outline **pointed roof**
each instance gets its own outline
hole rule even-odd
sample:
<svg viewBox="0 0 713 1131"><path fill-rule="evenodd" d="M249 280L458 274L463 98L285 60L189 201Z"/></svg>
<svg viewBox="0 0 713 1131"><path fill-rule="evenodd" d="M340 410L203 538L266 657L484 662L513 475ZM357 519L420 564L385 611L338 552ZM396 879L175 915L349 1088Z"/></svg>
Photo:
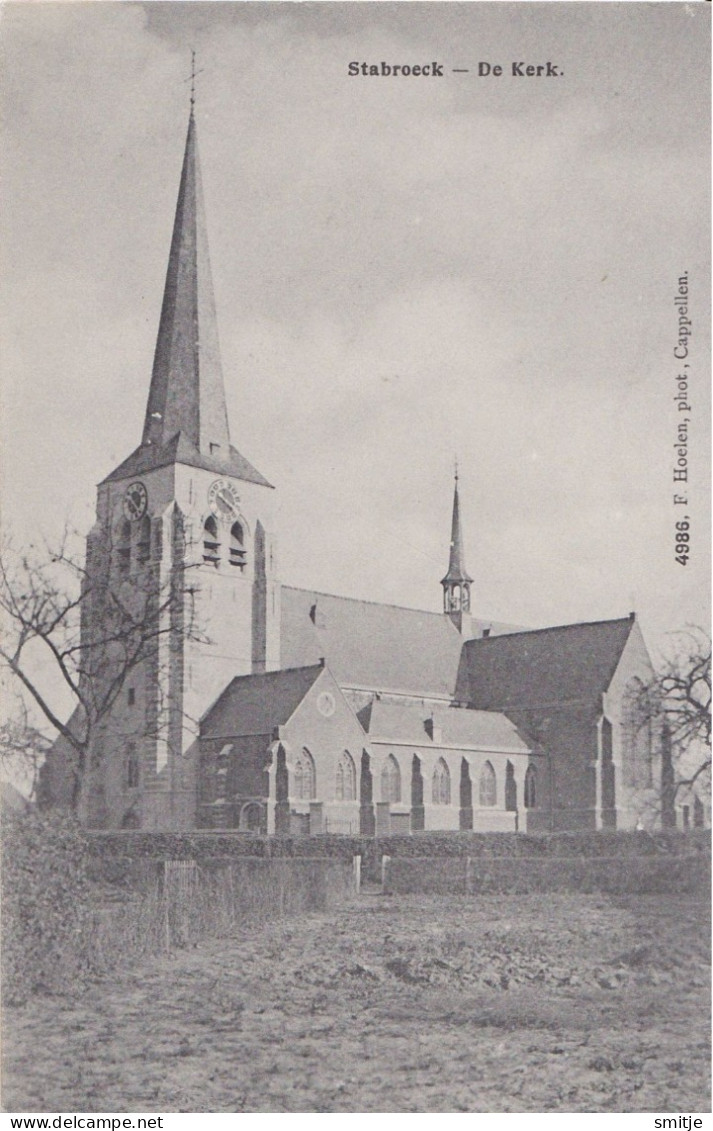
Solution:
<svg viewBox="0 0 713 1131"><path fill-rule="evenodd" d="M228 452L213 456L203 454L186 437L184 433L178 433L161 446L152 444L140 446L109 475L102 482L110 482L140 475L149 471L177 463L206 469L219 474L227 474L240 479L272 488L272 484L239 453L233 446L229 445Z"/></svg>
<svg viewBox="0 0 713 1131"><path fill-rule="evenodd" d="M620 661L622 653L636 622L633 614L623 619L560 626L468 641L464 646L465 668L467 687L462 689L460 695L478 709L500 711L551 706L577 702L596 703L609 686Z"/></svg>
<svg viewBox="0 0 713 1131"><path fill-rule="evenodd" d="M306 667L253 674L235 677L200 720L200 737L244 735L270 735L275 727L286 724L309 690L325 670L322 663Z"/></svg>
<svg viewBox="0 0 713 1131"><path fill-rule="evenodd" d="M459 506L458 475L456 470L455 479L450 548L449 564L447 573L440 583L445 584L452 582L472 582L472 578L467 572L465 565L463 540L460 517Z"/></svg>
<svg viewBox="0 0 713 1131"><path fill-rule="evenodd" d="M194 111L192 101L148 401L141 445L104 482L146 472L176 462L204 468L267 486L268 482L230 443L207 235Z"/></svg>
<svg viewBox="0 0 713 1131"><path fill-rule="evenodd" d="M214 297L210 267L194 113L191 106L183 163L143 436L143 443L162 445L177 432L182 432L199 451L209 454L212 447L227 450L229 439L226 405L220 358Z"/></svg>

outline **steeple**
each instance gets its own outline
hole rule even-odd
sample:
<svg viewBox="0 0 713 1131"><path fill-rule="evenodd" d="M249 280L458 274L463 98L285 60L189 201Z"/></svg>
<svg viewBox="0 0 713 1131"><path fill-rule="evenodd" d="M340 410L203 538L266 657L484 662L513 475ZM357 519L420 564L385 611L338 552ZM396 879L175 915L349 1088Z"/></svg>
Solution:
<svg viewBox="0 0 713 1131"><path fill-rule="evenodd" d="M459 497L459 477L456 463L449 561L448 571L441 581L444 597L444 612L449 615L459 629L461 629L462 614L470 612L470 585L472 580L465 567L464 550L460 516Z"/></svg>
<svg viewBox="0 0 713 1131"><path fill-rule="evenodd" d="M194 65L192 77L190 113L150 387L141 445L105 481L125 479L176 462L199 467L270 487L268 481L230 444L228 423L207 238L194 109Z"/></svg>
<svg viewBox="0 0 713 1131"><path fill-rule="evenodd" d="M162 307L142 443L162 446L179 431L201 454L227 457L229 447L228 425L206 230L193 101L192 95L190 114Z"/></svg>

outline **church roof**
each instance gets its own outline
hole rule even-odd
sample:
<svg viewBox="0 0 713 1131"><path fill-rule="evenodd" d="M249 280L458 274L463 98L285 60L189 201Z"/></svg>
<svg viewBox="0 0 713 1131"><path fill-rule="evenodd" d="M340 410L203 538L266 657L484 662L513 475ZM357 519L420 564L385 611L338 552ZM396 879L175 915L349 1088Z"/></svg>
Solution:
<svg viewBox="0 0 713 1131"><path fill-rule="evenodd" d="M528 753L529 748L511 721L500 713L449 707L426 712L422 707L376 701L372 705L367 722L369 737L374 740L402 742L420 746L433 744L434 747L445 746L468 749L473 748ZM426 727L427 720L431 719L440 730L439 740L432 742Z"/></svg>
<svg viewBox="0 0 713 1131"><path fill-rule="evenodd" d="M324 670L321 664L306 667L235 677L201 719L200 728L201 737L232 737L252 735L270 735L275 728L286 723Z"/></svg>
<svg viewBox="0 0 713 1131"><path fill-rule="evenodd" d="M209 470L219 474L227 474L243 480L269 487L273 486L231 444L221 456L202 453L191 442L184 433L177 433L161 446L152 444L140 446L103 481L108 482L136 476L158 468L178 463Z"/></svg>
<svg viewBox="0 0 713 1131"><path fill-rule="evenodd" d="M441 614L336 596L282 586L281 661L288 666L315 662L323 656L340 686L411 692L417 694L450 697L455 688L463 639L447 616Z"/></svg>
<svg viewBox="0 0 713 1131"><path fill-rule="evenodd" d="M475 707L493 711L561 704L574 701L592 702L600 697L610 684L635 621L632 614L624 619L567 625L468 641L464 646L465 669L467 688L461 689L459 697L466 698Z"/></svg>

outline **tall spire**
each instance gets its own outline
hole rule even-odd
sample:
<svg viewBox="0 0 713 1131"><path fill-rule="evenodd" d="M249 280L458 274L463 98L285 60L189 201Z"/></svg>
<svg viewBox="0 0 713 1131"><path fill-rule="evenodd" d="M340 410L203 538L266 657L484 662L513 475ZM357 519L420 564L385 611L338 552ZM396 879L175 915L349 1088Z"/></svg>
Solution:
<svg viewBox="0 0 713 1131"><path fill-rule="evenodd" d="M463 539L460 516L458 467L456 462L448 572L441 581L444 597L444 612L457 620L460 613L470 612L470 586L472 579L466 570Z"/></svg>
<svg viewBox="0 0 713 1131"><path fill-rule="evenodd" d="M192 69L191 107L156 348L142 441L143 445L163 445L178 433L203 455L224 458L229 454L229 434L207 239L194 112L195 62Z"/></svg>

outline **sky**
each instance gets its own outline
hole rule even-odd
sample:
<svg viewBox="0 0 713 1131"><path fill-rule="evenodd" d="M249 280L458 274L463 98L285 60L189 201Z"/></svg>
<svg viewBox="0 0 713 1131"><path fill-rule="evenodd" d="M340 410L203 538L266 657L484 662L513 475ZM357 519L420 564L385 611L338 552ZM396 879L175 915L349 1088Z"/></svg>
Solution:
<svg viewBox="0 0 713 1131"><path fill-rule="evenodd" d="M532 627L623 616L635 608L654 656L678 627L708 622L709 568L709 6L704 3L105 3L6 3L2 9L4 197L3 218L3 522L20 542L59 531L66 520L85 532L92 523L96 485L140 442L188 116L191 47L197 51L197 124L232 442L278 489L280 577L285 584L438 611L448 558L454 459L457 455L473 611L480 617ZM692 553L685 567L675 561L674 451L677 429L678 277L689 273L691 322L688 514ZM444 77L351 77L349 61L442 64ZM513 77L511 62L554 63L557 77ZM478 77L479 62L503 65L503 76Z"/></svg>

